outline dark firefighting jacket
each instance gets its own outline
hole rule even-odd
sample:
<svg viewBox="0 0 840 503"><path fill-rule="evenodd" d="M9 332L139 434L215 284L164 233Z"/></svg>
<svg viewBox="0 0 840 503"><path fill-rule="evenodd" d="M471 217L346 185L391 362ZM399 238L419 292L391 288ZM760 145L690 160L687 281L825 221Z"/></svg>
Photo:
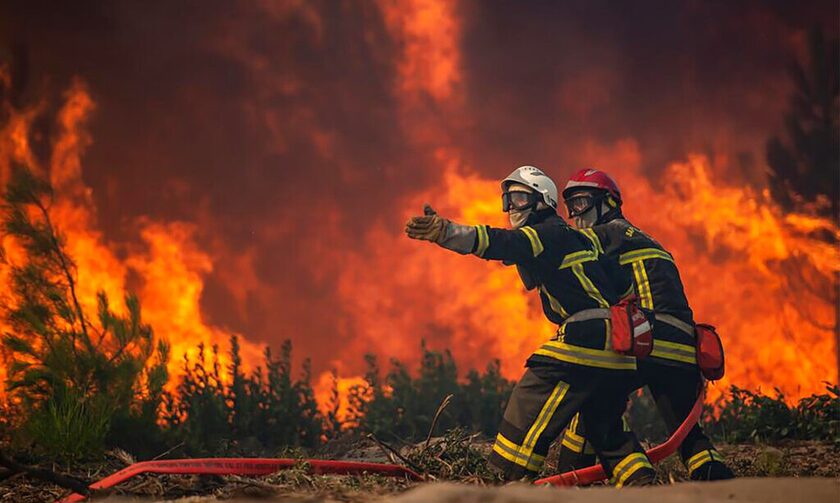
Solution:
<svg viewBox="0 0 840 503"><path fill-rule="evenodd" d="M677 365L696 365L696 360L693 327L693 315L688 303L680 276L672 255L655 240L623 218L617 218L605 223L580 232L589 237L598 252L617 262L627 277L632 278L640 306L655 312L654 333L654 346L650 357L653 362Z"/></svg>
<svg viewBox="0 0 840 503"><path fill-rule="evenodd" d="M636 370L635 358L611 351L610 322L606 319L594 319L565 323L569 317L586 309L607 308L617 302L620 294L633 287L629 279L616 285L605 268L609 266L609 261L603 260L588 238L571 227L551 210L543 210L532 217L532 224L515 230L500 229L482 225L476 226L477 236L472 252L479 257L517 265L523 277L527 277L526 288L538 288L545 316L560 327L556 337L542 345L528 360L529 364L562 363L617 370ZM624 279L625 275L617 275L617 279Z"/></svg>

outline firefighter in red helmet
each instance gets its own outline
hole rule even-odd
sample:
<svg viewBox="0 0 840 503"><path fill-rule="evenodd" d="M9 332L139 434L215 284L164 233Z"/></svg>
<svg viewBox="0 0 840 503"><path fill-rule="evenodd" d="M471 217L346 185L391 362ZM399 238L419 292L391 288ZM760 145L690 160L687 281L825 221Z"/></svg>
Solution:
<svg viewBox="0 0 840 503"><path fill-rule="evenodd" d="M654 346L649 357L638 361L638 383L649 387L670 434L678 427L691 410L702 382L696 359L694 321L673 256L655 240L626 220L621 211L622 198L618 185L609 175L597 169L582 169L573 175L566 185L562 195L570 217L578 228L590 239L597 250L618 263L622 271L632 279L641 307L654 312ZM699 426L695 425L679 450L692 480L719 480L735 477ZM558 467L562 470L591 465L595 457L585 438L585 421L575 418L563 438Z"/></svg>
<svg viewBox="0 0 840 503"><path fill-rule="evenodd" d="M526 370L509 399L489 460L509 480L536 476L540 471L549 447L578 411L587 421L593 446L616 486L653 483L655 471L635 437L621 429L621 419L629 389L627 383L635 373L635 358L613 351L608 341L610 334L609 307L618 302L620 294L632 288L628 279L605 269L606 260L601 260L592 243L557 215L558 191L554 182L535 166L521 166L502 181L502 206L509 217L511 229L494 228L486 225L462 225L439 216L429 207L424 208L425 215L412 217L405 226L409 238L428 241L453 252L516 265L526 289L538 292L546 318L559 326L557 334L536 349L526 362Z"/></svg>

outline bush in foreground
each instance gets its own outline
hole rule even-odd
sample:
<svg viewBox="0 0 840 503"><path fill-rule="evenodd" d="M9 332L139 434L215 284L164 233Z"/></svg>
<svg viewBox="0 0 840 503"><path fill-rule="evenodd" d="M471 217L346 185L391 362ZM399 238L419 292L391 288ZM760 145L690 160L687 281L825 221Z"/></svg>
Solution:
<svg viewBox="0 0 840 503"><path fill-rule="evenodd" d="M732 443L749 441L772 442L786 439L827 441L840 445L840 385L826 383L826 393L813 395L801 399L794 405L789 405L781 391L775 388L775 396L768 396L763 394L732 386L729 395L721 400L713 408L707 408L710 413L706 414L705 429L715 438Z"/></svg>

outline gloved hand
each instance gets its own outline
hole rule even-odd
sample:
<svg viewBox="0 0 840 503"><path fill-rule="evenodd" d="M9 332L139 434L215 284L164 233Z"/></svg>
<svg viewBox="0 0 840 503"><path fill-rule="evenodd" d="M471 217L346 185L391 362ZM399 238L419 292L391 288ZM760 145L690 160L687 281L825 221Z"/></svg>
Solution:
<svg viewBox="0 0 840 503"><path fill-rule="evenodd" d="M436 243L441 243L445 237L447 227L449 223L447 219L440 217L429 204L424 204L424 215L412 217L406 224L405 231L409 238L430 241Z"/></svg>

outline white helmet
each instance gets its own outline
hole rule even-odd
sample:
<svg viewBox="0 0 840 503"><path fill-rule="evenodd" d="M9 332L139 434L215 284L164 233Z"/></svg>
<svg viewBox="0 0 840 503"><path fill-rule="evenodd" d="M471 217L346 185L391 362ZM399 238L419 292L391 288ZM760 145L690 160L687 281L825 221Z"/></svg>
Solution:
<svg viewBox="0 0 840 503"><path fill-rule="evenodd" d="M558 192L557 187L553 180L546 175L543 171L533 166L526 165L518 168L502 181L501 186L503 191L507 191L510 184L515 183L521 184L531 188L542 195L542 199L545 204L554 209L557 210Z"/></svg>

